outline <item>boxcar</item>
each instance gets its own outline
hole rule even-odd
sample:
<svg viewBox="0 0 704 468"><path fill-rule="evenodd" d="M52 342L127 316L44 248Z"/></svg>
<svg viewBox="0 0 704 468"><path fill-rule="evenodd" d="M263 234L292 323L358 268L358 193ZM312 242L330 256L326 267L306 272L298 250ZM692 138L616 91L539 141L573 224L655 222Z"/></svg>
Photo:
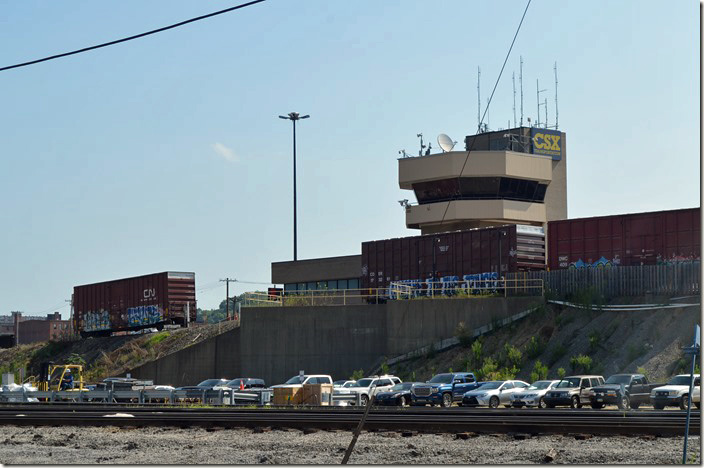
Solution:
<svg viewBox="0 0 704 468"><path fill-rule="evenodd" d="M589 268L605 268L616 266L650 265L685 262L700 260L701 250L701 237L700 208L686 209L552 221L548 223L548 265L550 269Z"/></svg>
<svg viewBox="0 0 704 468"><path fill-rule="evenodd" d="M425 282L434 277L436 281L450 281L454 278L461 280L470 275L484 275L488 279L493 279L506 274L519 271L545 269L545 242L543 229L538 227L515 225L503 226L365 242L362 243L362 267L361 284L363 289L374 288L387 288L391 282Z"/></svg>
<svg viewBox="0 0 704 468"><path fill-rule="evenodd" d="M78 330L82 336L97 335L108 335L115 331L134 330L153 327L161 330L165 324L177 324L185 327L191 322L195 322L196 318L195 273L187 272L164 272L73 287L74 329Z"/></svg>

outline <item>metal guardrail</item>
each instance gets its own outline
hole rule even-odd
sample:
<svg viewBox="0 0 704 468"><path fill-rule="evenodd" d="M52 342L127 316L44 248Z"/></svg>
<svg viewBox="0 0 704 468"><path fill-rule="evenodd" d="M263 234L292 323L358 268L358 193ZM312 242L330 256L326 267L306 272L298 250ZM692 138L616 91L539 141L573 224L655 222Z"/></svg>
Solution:
<svg viewBox="0 0 704 468"><path fill-rule="evenodd" d="M88 404L95 403L126 403L141 404L158 403L175 405L195 402L217 406L255 405L262 406L271 404L273 389L268 389L247 391L235 390L205 390L201 391L185 390L154 390L150 389L132 390L100 390L76 391L31 391L23 388L22 390L0 392L0 403L63 403L67 402ZM359 406L361 405L361 395L356 393L342 394L332 392L332 402L343 402Z"/></svg>
<svg viewBox="0 0 704 468"><path fill-rule="evenodd" d="M191 391L187 390L151 390L147 389L135 390L100 390L78 391L32 391L24 389L22 390L0 392L0 403L21 403L40 402L51 403L62 402L85 403L134 403L143 404L157 402L161 403L176 404L183 402L197 402L219 406L248 404L265 405L271 402L272 390L252 391L218 390Z"/></svg>
<svg viewBox="0 0 704 468"><path fill-rule="evenodd" d="M544 292L544 280L523 278L515 279L468 280L464 279L437 281L392 282L389 287L383 288L312 290L289 292L285 291L277 294L270 294L262 292L245 292L243 307L318 306L339 306L361 304L376 304L391 300L409 300L421 298L469 298L490 295L497 295L506 297L521 296L542 296Z"/></svg>

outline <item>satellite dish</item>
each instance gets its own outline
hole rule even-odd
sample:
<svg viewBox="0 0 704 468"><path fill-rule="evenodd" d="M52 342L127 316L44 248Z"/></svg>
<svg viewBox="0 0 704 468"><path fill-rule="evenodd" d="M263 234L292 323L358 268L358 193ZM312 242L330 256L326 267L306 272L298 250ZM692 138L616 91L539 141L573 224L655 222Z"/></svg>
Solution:
<svg viewBox="0 0 704 468"><path fill-rule="evenodd" d="M453 140L447 135L443 133L438 136L437 139L439 145L444 152L451 152L457 142L453 142Z"/></svg>

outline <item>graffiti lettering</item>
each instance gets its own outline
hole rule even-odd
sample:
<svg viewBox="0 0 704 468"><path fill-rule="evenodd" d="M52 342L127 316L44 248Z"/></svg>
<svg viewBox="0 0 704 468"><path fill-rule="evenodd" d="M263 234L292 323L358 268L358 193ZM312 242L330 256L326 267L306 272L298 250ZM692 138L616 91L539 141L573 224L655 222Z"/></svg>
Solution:
<svg viewBox="0 0 704 468"><path fill-rule="evenodd" d="M162 310L157 306L152 305L148 306L141 306L127 309L128 315L128 326L133 327L145 325L155 324L163 321L164 319Z"/></svg>
<svg viewBox="0 0 704 468"><path fill-rule="evenodd" d="M83 330L89 332L103 330L107 330L111 328L110 320L109 315L107 310L101 310L96 312L90 311L83 314Z"/></svg>

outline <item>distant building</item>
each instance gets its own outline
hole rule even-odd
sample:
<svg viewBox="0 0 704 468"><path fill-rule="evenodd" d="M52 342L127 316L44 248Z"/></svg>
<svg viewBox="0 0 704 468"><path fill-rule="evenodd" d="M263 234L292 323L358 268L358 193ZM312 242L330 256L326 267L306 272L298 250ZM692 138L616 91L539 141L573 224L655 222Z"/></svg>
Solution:
<svg viewBox="0 0 704 468"><path fill-rule="evenodd" d="M55 341L64 337L68 337L71 333L70 321L66 320L62 320L59 312L55 312L44 317L38 316L22 316L22 312L13 312L8 316L0 316L0 347L9 347L19 344L27 344L35 342Z"/></svg>

